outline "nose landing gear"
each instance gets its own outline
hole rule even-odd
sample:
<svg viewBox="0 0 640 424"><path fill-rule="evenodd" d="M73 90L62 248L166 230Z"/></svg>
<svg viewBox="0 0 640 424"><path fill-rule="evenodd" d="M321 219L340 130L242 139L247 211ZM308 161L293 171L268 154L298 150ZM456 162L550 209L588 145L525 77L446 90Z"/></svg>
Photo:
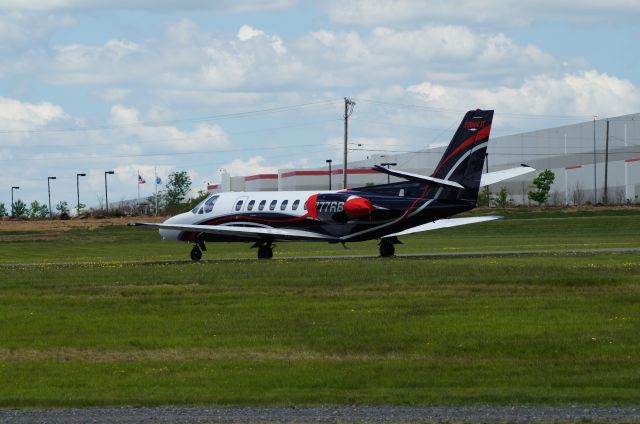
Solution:
<svg viewBox="0 0 640 424"><path fill-rule="evenodd" d="M190 256L193 261L199 261L202 257L202 252L199 247L198 245L194 245L190 253Z"/></svg>
<svg viewBox="0 0 640 424"><path fill-rule="evenodd" d="M193 261L199 261L202 257L202 252L207 250L205 243L201 241L196 244L195 243L190 253L190 256Z"/></svg>

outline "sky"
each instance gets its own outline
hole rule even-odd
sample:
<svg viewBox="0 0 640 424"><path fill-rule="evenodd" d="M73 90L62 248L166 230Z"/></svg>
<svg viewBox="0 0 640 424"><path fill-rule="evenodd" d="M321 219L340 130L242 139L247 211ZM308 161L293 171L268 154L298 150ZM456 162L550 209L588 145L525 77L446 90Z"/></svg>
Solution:
<svg viewBox="0 0 640 424"><path fill-rule="evenodd" d="M640 111L640 25L640 2L623 0L508 1L486 0L328 0L320 2L295 0L0 0L0 203L10 206L11 186L20 186L14 196L26 202L47 202L47 177L56 176L51 182L52 205L61 201L76 204L76 173L88 174L80 179L81 202L95 207L104 201L104 171L116 171L108 180L110 201L135 198L139 187L142 197L152 194L154 172L165 182L170 172L188 171L195 191L219 180L221 169L235 176L271 172L282 168L324 167L326 158L341 163L345 96L357 102L349 122L350 159L362 159L373 154L408 152L447 142L465 111L476 108L495 109L492 136L505 135ZM138 172L148 183L137 185Z"/></svg>

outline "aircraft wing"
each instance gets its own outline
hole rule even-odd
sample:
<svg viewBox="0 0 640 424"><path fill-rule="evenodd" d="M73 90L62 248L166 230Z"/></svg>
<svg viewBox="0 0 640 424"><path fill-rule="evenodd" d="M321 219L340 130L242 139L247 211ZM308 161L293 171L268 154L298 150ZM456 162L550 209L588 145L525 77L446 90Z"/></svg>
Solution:
<svg viewBox="0 0 640 424"><path fill-rule="evenodd" d="M330 236L310 231L291 229L282 229L258 227L223 225L207 225L185 224L168 224L146 223L130 223L129 226L146 226L160 229L206 233L252 238L270 238L292 240L311 240L338 241L335 237Z"/></svg>
<svg viewBox="0 0 640 424"><path fill-rule="evenodd" d="M421 232L434 230L442 228L446 228L489 221L503 218L500 216L484 216L482 217L452 218L448 219L442 219L414 227L392 234L387 235L382 238L401 236Z"/></svg>
<svg viewBox="0 0 640 424"><path fill-rule="evenodd" d="M482 174L480 183L480 187L482 187L500 182L501 181L505 180L536 171L536 169L523 164L519 167L498 171Z"/></svg>

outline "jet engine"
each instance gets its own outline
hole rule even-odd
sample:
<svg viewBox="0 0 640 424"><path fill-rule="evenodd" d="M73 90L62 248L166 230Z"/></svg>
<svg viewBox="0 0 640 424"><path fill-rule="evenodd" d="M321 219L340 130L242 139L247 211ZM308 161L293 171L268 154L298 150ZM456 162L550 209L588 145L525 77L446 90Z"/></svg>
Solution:
<svg viewBox="0 0 640 424"><path fill-rule="evenodd" d="M314 219L326 222L344 223L350 220L369 217L375 208L369 199L354 195L346 193L325 193L315 194L309 197L305 203L308 215Z"/></svg>

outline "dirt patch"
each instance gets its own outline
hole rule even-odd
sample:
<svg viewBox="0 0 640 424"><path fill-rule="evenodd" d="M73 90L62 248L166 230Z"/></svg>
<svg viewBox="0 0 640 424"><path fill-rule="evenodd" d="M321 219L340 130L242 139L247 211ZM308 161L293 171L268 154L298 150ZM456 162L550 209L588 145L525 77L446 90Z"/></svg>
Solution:
<svg viewBox="0 0 640 424"><path fill-rule="evenodd" d="M120 218L111 218L99 219L93 218L65 220L18 220L0 219L0 232L35 232L40 234L34 234L34 237L43 236L43 233L52 233L72 230L73 229L96 229L112 225L126 225L130 222L163 222L168 217L124 217ZM19 239L25 239L20 237Z"/></svg>

